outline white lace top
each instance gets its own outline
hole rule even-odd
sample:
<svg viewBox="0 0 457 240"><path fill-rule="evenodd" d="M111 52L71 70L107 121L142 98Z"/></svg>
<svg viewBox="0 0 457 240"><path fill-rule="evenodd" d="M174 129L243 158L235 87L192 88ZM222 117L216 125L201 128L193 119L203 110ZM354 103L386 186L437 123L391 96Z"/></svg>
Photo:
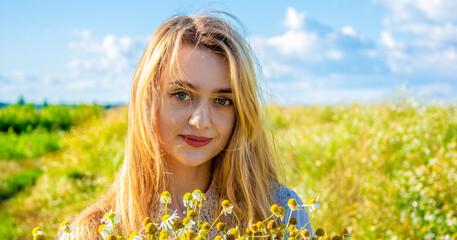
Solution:
<svg viewBox="0 0 457 240"><path fill-rule="evenodd" d="M200 218L200 223L208 222L212 224L219 214L219 211L216 216L214 209L216 208L218 202L222 200L218 198L215 186L212 183L205 194L208 200L202 206ZM286 211L283 223L287 224L289 219L290 209L287 205L290 198L293 198L297 200L298 205L302 205L303 203L297 194L293 191L283 186L279 186L275 185L274 194L274 203L285 208ZM165 213L165 209L164 205L160 203L159 197L157 197L151 205L152 218L156 224L161 222L161 218ZM291 218L296 218L298 223L295 228L299 229L309 222L309 217L306 210L304 208L303 210L293 211ZM233 214L228 215L226 216L222 215L219 221L226 223L228 229L233 228L237 225L237 220ZM218 233L214 225L209 234L209 239L214 239ZM241 234L244 235L244 229L248 227L246 222L244 222L240 219L241 222L240 227ZM175 210L168 208L167 213L171 215ZM305 227L312 233L311 223Z"/></svg>

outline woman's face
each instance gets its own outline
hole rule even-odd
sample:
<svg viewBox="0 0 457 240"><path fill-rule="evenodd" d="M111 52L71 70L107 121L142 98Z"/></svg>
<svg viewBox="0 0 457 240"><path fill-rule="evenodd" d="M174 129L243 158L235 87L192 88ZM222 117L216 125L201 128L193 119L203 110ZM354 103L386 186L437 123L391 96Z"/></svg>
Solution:
<svg viewBox="0 0 457 240"><path fill-rule="evenodd" d="M188 166L195 167L204 164L211 164L210 160L223 150L226 146L234 128L235 116L228 64L219 56L206 49L198 49L191 45L184 44L178 52L178 62L182 72L179 77L171 76L167 66L161 78L160 101L157 116L157 128L160 140L160 145L166 161L172 166Z"/></svg>

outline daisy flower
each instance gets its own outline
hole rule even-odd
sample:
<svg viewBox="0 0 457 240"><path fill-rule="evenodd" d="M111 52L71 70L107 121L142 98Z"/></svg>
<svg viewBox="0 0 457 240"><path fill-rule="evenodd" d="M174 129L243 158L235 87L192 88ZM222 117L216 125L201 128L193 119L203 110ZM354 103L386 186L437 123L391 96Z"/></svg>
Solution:
<svg viewBox="0 0 457 240"><path fill-rule="evenodd" d="M113 224L115 225L119 223L120 223L120 218L118 213L117 212L113 212L112 208L109 212L105 213L101 221L101 223L109 224Z"/></svg>
<svg viewBox="0 0 457 240"><path fill-rule="evenodd" d="M142 239L147 237L136 232L132 232L129 237L128 240L144 240Z"/></svg>
<svg viewBox="0 0 457 240"><path fill-rule="evenodd" d="M307 202L309 203L301 206L306 207L308 207L310 211L311 212L312 212L319 208L320 206L318 202L319 198L318 196L316 200L312 199Z"/></svg>
<svg viewBox="0 0 457 240"><path fill-rule="evenodd" d="M225 217L227 213L230 214L231 214L233 209L233 205L231 204L229 200L225 199L227 200L223 200L221 204L222 206L222 214L223 212Z"/></svg>
<svg viewBox="0 0 457 240"><path fill-rule="evenodd" d="M36 227L32 230L33 238L34 239L46 239L46 235L47 236L45 232L44 233L40 227Z"/></svg>
<svg viewBox="0 0 457 240"><path fill-rule="evenodd" d="M111 224L103 224L99 226L98 230L100 234L101 234L103 239L109 238L108 237L111 233L112 235L113 229L113 225Z"/></svg>
<svg viewBox="0 0 457 240"><path fill-rule="evenodd" d="M168 191L164 191L161 195L160 199L161 203L166 204L170 204L171 202L171 195Z"/></svg>
<svg viewBox="0 0 457 240"><path fill-rule="evenodd" d="M159 229L172 230L172 225L173 227L174 220L179 219L178 214L177 216L176 209L175 211L171 216L169 215L164 215L162 218L162 223L160 225Z"/></svg>
<svg viewBox="0 0 457 240"><path fill-rule="evenodd" d="M202 190L197 189L195 190L194 190L192 194L193 200L195 204L196 205L200 206L201 208L201 206L207 199L205 194L200 191Z"/></svg>
<svg viewBox="0 0 457 240"><path fill-rule="evenodd" d="M70 239L71 227L70 223L67 221L65 221L61 223L60 228L60 229L63 233L60 238L60 240L65 240Z"/></svg>
<svg viewBox="0 0 457 240"><path fill-rule="evenodd" d="M183 203L185 207L187 207L192 208L193 206L193 198L192 194L188 192L189 193L186 193L183 197Z"/></svg>

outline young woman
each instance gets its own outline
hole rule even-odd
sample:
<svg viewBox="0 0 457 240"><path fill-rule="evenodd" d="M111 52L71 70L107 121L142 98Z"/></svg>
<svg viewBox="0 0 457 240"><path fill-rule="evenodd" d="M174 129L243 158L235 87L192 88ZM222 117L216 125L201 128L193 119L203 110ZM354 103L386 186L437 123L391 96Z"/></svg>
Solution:
<svg viewBox="0 0 457 240"><path fill-rule="evenodd" d="M111 209L119 213L121 221L119 226L123 233L141 230L143 218L149 217L159 224L165 208L160 202L160 194L165 190L171 193L172 199L167 211L175 211L182 220L186 209L182 200L185 193L200 189L208 197L201 210L201 222L213 222L220 212L222 200L229 199L240 221L240 230L271 215L270 206L275 203L286 208L286 217L290 210L286 204L291 197L300 200L295 193L281 185L273 141L264 121L265 110L260 103L253 54L243 36L223 18L236 19L225 12L219 18L212 15L216 13L207 13L196 16L177 16L162 24L150 40L133 76L131 99L129 105L129 119L124 161L111 188L99 201L78 215L72 222L72 236L76 239L96 239L101 237L97 230L103 214ZM306 210L292 212L297 221L297 228L309 222ZM234 228L238 220L231 214L220 219Z"/></svg>

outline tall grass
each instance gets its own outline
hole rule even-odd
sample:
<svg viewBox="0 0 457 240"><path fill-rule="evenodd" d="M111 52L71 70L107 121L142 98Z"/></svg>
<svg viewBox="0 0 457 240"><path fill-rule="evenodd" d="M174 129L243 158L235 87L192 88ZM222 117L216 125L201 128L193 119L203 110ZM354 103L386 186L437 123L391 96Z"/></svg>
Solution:
<svg viewBox="0 0 457 240"><path fill-rule="evenodd" d="M285 107L272 106L270 110L274 134L283 159L288 165L288 185L293 187L305 201L318 195L322 205L313 224L335 233L342 227L349 228L355 237L361 239L434 239L445 236L457 237L456 189L457 183L457 110L453 107L444 105L423 107L413 104L378 104L372 105ZM35 225L46 226L47 233L54 233L59 223L79 212L103 194L109 186L123 158L125 132L127 127L127 112L125 108L109 110L99 119L93 119L63 134L62 149L43 158L44 171L33 185L2 204L0 215L9 221L0 222L0 239L23 239ZM10 229L6 234L2 229Z"/></svg>

